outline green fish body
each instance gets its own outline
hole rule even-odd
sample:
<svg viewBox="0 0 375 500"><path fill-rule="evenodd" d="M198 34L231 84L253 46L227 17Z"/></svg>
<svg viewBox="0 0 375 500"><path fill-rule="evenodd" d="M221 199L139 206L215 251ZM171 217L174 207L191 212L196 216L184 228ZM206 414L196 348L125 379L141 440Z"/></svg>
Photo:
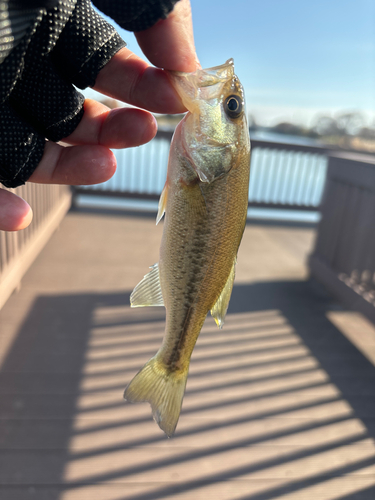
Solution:
<svg viewBox="0 0 375 500"><path fill-rule="evenodd" d="M162 305L166 306L166 332L161 348L132 380L126 389L124 396L128 402L148 401L151 405L154 419L169 437L174 433L179 417L186 384L191 354L209 310L219 327L223 325L234 281L236 257L246 222L250 163L250 142L244 107L244 95L242 87L234 72L233 60L229 60L224 65L191 73L170 73L171 80L189 112L178 125L172 139L166 183L159 204L157 223L166 212L159 261L135 288L131 296L131 306Z"/></svg>

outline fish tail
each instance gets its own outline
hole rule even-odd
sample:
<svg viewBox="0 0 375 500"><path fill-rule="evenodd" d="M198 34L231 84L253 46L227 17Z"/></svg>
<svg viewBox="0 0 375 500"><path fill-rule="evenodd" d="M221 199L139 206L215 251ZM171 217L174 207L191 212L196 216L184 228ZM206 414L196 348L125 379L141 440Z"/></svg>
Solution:
<svg viewBox="0 0 375 500"><path fill-rule="evenodd" d="M124 393L124 398L129 402L149 402L151 406L154 420L169 438L173 436L179 418L187 380L188 368L183 371L175 372L168 370L166 366L155 356L149 360L133 379L127 387Z"/></svg>

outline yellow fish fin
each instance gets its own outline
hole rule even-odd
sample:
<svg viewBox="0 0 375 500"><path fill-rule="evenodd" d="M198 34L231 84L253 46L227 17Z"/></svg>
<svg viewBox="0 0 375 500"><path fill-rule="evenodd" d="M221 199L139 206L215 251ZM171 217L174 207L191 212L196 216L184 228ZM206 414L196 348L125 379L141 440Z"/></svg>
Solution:
<svg viewBox="0 0 375 500"><path fill-rule="evenodd" d="M173 435L179 418L188 374L188 368L183 372L172 372L167 369L164 364L159 361L156 355L148 361L144 367L140 370L127 387L124 393L124 398L129 402L149 402L151 406L154 420L169 438Z"/></svg>
<svg viewBox="0 0 375 500"><path fill-rule="evenodd" d="M167 182L166 182L163 189L159 200L157 217L156 218L156 225L159 223L163 216L165 212L167 200L168 189Z"/></svg>
<svg viewBox="0 0 375 500"><path fill-rule="evenodd" d="M233 265L226 283L217 301L212 308L210 312L219 328L221 329L223 326L231 295L235 276L235 272L236 258L234 259Z"/></svg>
<svg viewBox="0 0 375 500"><path fill-rule="evenodd" d="M130 301L131 307L160 306L164 305L160 283L158 263L151 266L151 271L147 274L143 278L134 289L130 297Z"/></svg>

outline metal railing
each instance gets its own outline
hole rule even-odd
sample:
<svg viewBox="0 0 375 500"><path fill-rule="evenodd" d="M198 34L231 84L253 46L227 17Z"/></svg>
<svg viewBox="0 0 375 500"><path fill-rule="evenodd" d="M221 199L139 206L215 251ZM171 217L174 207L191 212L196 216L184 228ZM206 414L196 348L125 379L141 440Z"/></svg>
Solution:
<svg viewBox="0 0 375 500"><path fill-rule="evenodd" d="M315 247L309 261L311 275L323 283L335 294L352 307L364 313L375 323L375 156L335 152L319 147L253 140L249 194L249 207L286 208L297 210L320 210L322 215ZM0 232L0 308L19 284L22 277L60 222L71 205L71 188L64 186L45 186L30 183L15 190L17 194L26 199L33 208L34 218L30 227L22 231L12 233ZM159 132L156 140L142 147L122 150L116 152L119 168L114 177L101 185L75 188L74 193L105 195L157 200L165 182L171 132ZM320 208L324 185L325 189L324 200Z"/></svg>
<svg viewBox="0 0 375 500"><path fill-rule="evenodd" d="M259 140L251 140L252 147L251 168L249 191L249 207L308 210L317 211L319 208L326 176L328 149L323 147L292 144ZM111 196L157 200L163 188L166 177L169 148L172 135L171 131L159 131L155 139L142 147L114 151L117 159L118 169L112 179L98 186L82 186L74 189L75 194L89 194L103 196Z"/></svg>
<svg viewBox="0 0 375 500"><path fill-rule="evenodd" d="M254 207L286 209L311 210L315 211L319 209L325 181L328 159L327 160L328 149L320 147L299 145L256 140L252 140L251 172L249 190L249 206Z"/></svg>
<svg viewBox="0 0 375 500"><path fill-rule="evenodd" d="M326 175L329 150L322 147L257 140L252 140L251 172L249 190L249 206L254 207L319 211ZM0 232L0 307L19 284L23 275L42 248L71 205L71 189L64 186L44 186L30 183L15 190L17 194L26 199L34 210L34 220L28 229L15 233ZM100 196L119 196L124 198L159 199L166 177L169 149L172 131L159 131L155 140L141 147L115 151L119 167L114 177L101 185L76 187L73 191L74 195L82 193Z"/></svg>
<svg viewBox="0 0 375 500"><path fill-rule="evenodd" d="M321 211L322 217L318 229L318 233L314 251L309 259L311 274L321 282L350 307L363 312L375 323L375 156L345 153L339 153L330 155L326 188Z"/></svg>
<svg viewBox="0 0 375 500"><path fill-rule="evenodd" d="M8 232L0 231L0 308L19 285L22 277L41 250L66 213L71 204L71 189L66 186L52 186L29 183L12 191L25 199L31 206L33 210L33 220L29 227L21 231L15 232Z"/></svg>

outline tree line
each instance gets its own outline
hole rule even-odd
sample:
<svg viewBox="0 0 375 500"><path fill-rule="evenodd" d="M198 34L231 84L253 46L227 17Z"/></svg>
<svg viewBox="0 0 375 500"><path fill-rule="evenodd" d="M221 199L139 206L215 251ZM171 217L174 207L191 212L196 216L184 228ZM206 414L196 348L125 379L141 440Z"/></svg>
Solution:
<svg viewBox="0 0 375 500"><path fill-rule="evenodd" d="M334 143L346 147L363 147L367 150L366 146L373 144L375 148L375 123L371 126L367 125L364 115L356 111L351 112L343 112L339 113L335 116L319 115L313 122L311 127L306 127L285 121L279 123L272 127L267 127L268 130L276 133L301 136L318 139L324 142ZM253 116L250 115L249 120L251 129L255 130L259 128Z"/></svg>

